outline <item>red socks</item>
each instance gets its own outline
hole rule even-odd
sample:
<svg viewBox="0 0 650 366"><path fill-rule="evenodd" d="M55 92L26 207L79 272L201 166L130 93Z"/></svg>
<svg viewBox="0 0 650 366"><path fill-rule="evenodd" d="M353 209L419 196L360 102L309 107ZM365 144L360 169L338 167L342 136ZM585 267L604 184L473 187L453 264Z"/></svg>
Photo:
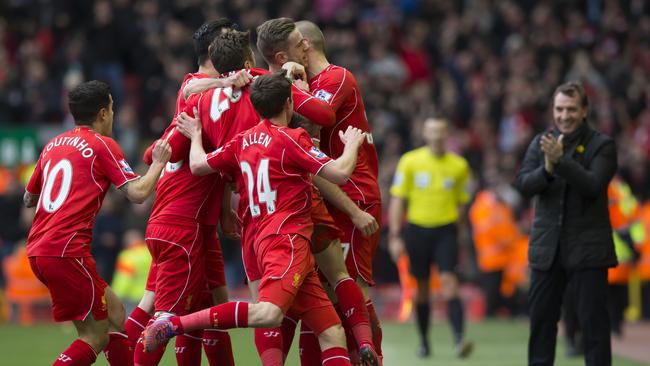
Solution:
<svg viewBox="0 0 650 366"><path fill-rule="evenodd" d="M111 332L109 335L109 342L104 351L105 356L108 362L112 366L132 366L134 357L133 350L129 345L128 336L123 332Z"/></svg>
<svg viewBox="0 0 650 366"><path fill-rule="evenodd" d="M95 362L97 355L94 349L87 343L79 339L77 339L54 361L53 366L87 366L92 364Z"/></svg>
<svg viewBox="0 0 650 366"><path fill-rule="evenodd" d="M176 333L190 332L194 330L199 330L212 328L217 329L243 328L248 327L248 302L228 302L184 316L178 317L172 317L171 320L178 328Z"/></svg>
<svg viewBox="0 0 650 366"><path fill-rule="evenodd" d="M234 361L232 349L231 339L227 331L213 329L209 329L203 331L203 348L208 359L209 364L212 366L234 366Z"/></svg>
<svg viewBox="0 0 650 366"><path fill-rule="evenodd" d="M267 329L258 328L254 330L254 334L255 344L263 366L283 366L284 357L282 349L282 340L281 329L279 326L274 328L265 328Z"/></svg>
<svg viewBox="0 0 650 366"><path fill-rule="evenodd" d="M203 342L201 337L202 331L196 331L189 334L183 334L176 337L175 344L175 354L178 366L187 366L200 365L201 361L201 347Z"/></svg>
<svg viewBox="0 0 650 366"><path fill-rule="evenodd" d="M125 322L125 331L128 336L128 342L131 349L134 350L139 337L152 316L142 309L137 306L129 316Z"/></svg>
<svg viewBox="0 0 650 366"><path fill-rule="evenodd" d="M349 277L338 282L334 288L338 301L338 306L343 317L341 318L347 328L351 330L359 346L366 344L373 345L372 332L370 326L368 313L365 304L363 294L359 287L353 279Z"/></svg>
<svg viewBox="0 0 650 366"><path fill-rule="evenodd" d="M283 358L286 360L286 358L289 352L294 339L295 331L297 325L297 321L293 318L287 315L286 314L281 325L282 343Z"/></svg>
<svg viewBox="0 0 650 366"><path fill-rule="evenodd" d="M303 321L301 323L300 335L299 342L299 348L300 362L301 366L321 366L321 354L320 345L316 336L313 331L306 326Z"/></svg>
<svg viewBox="0 0 650 366"><path fill-rule="evenodd" d="M339 347L334 347L327 349L322 352L322 366L350 366L351 364L347 351L343 348Z"/></svg>
<svg viewBox="0 0 650 366"><path fill-rule="evenodd" d="M372 331L373 341L374 347L375 345L375 350L381 359L383 355L381 346L382 340L382 331L380 323L374 308L374 305L370 299L366 304Z"/></svg>

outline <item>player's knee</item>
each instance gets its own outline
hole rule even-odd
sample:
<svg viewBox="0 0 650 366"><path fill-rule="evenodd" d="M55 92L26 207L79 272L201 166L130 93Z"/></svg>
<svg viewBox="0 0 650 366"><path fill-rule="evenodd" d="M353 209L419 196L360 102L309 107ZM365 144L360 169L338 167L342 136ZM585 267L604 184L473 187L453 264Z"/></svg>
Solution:
<svg viewBox="0 0 650 366"><path fill-rule="evenodd" d="M87 343L98 353L104 350L108 344L109 340L109 336L107 332L91 332L93 333L88 333L80 335L80 339Z"/></svg>
<svg viewBox="0 0 650 366"><path fill-rule="evenodd" d="M280 308L276 305L269 302L261 302L256 305L257 311L256 317L260 326L262 327L269 328L280 326L284 318L284 314Z"/></svg>
<svg viewBox="0 0 650 366"><path fill-rule="evenodd" d="M123 325L126 319L126 311L124 306L122 302L119 302L112 304L109 310L109 319L111 324L115 326Z"/></svg>
<svg viewBox="0 0 650 366"><path fill-rule="evenodd" d="M212 294L213 301L215 305L220 304L222 304L228 301L228 292L226 287L224 286L220 286L222 287L218 287L211 290Z"/></svg>
<svg viewBox="0 0 650 366"><path fill-rule="evenodd" d="M459 288L458 284L458 280L455 274L451 273L445 273L440 275L441 287L441 293L444 299L448 300L458 296L458 292Z"/></svg>
<svg viewBox="0 0 650 366"><path fill-rule="evenodd" d="M333 347L345 347L345 333L343 328L341 324L337 324L330 327L325 330L318 336L319 344L321 345L321 349L325 349Z"/></svg>

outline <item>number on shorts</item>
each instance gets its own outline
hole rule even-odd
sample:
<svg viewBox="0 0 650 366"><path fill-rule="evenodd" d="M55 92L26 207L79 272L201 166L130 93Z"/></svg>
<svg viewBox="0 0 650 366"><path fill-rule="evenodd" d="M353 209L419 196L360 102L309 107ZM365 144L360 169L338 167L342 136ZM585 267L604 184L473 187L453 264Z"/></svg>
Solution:
<svg viewBox="0 0 650 366"><path fill-rule="evenodd" d="M255 204L254 190L254 186L256 186L257 194L257 202L265 204L268 214L270 215L274 213L276 208L275 203L277 196L277 191L271 189L268 170L269 168L269 159L262 159L258 167L256 180L253 173L252 168L248 162L244 161L241 162L241 169L246 178L249 201L249 206L252 218L261 215L260 205Z"/></svg>
<svg viewBox="0 0 650 366"><path fill-rule="evenodd" d="M51 161L48 161L44 170L44 185L41 200L41 205L46 212L52 213L58 210L64 203L70 191L72 180L72 176L73 172L71 163L66 158L53 165L55 166L50 170L50 165ZM52 193L55 181L59 174L60 171L62 174L62 179L59 191L55 199L52 199Z"/></svg>
<svg viewBox="0 0 650 366"><path fill-rule="evenodd" d="M347 259L347 256L349 252L350 248L350 243L341 243L342 248L343 252L343 255L344 259Z"/></svg>

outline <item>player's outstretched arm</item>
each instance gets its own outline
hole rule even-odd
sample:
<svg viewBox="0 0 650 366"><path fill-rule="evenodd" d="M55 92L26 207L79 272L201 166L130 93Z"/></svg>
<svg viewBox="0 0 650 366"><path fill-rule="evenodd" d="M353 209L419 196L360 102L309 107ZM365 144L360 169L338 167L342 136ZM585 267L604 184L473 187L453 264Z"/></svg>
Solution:
<svg viewBox="0 0 650 366"><path fill-rule="evenodd" d="M209 165L206 158L207 155L203 147L201 123L198 112L195 108L194 112L195 118L190 117L187 113L184 112L179 115L177 119L177 128L179 132L191 140L189 159L189 163L192 174L200 176L214 173L214 171Z"/></svg>
<svg viewBox="0 0 650 366"><path fill-rule="evenodd" d="M240 88L248 84L252 81L252 77L247 70L241 70L236 73L224 78L212 78L194 79L183 88L183 96L185 100L193 94L201 93L201 92L216 88L224 88L231 87Z"/></svg>
<svg viewBox="0 0 650 366"><path fill-rule="evenodd" d="M135 180L128 182L120 187L120 190L125 193L130 202L137 203L143 203L153 191L162 171L163 170L171 155L171 148L168 142L164 140L158 140L155 145L152 154L152 163L145 175Z"/></svg>
<svg viewBox="0 0 650 366"><path fill-rule="evenodd" d="M324 166L319 175L333 183L338 184L345 184L351 175L356 165L358 150L366 138L366 134L359 129L349 126L345 132L339 131L339 136L345 145L343 153L339 158Z"/></svg>
<svg viewBox="0 0 650 366"><path fill-rule="evenodd" d="M351 220L357 229L358 229L362 232L364 236L369 236L378 230L379 226L375 218L370 214L362 210L336 185L319 176L313 176L313 183L319 190L325 199L347 215Z"/></svg>

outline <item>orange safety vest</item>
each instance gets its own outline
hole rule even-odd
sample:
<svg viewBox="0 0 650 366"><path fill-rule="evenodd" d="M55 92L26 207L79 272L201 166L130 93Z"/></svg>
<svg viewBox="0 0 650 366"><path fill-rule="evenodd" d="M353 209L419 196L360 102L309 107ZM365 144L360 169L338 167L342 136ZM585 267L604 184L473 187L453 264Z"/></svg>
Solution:
<svg viewBox="0 0 650 366"><path fill-rule="evenodd" d="M477 253L479 267L484 272L491 272L504 270L508 266L513 244L520 236L510 208L504 203L498 200L495 194L488 190L483 190L477 194L476 198L469 211L469 217L472 228L474 242Z"/></svg>
<svg viewBox="0 0 650 366"><path fill-rule="evenodd" d="M610 183L608 187L608 195L610 220L613 230L618 230L628 227L638 218L639 212L638 203L630 196L629 189L626 184L616 175ZM632 267L630 263L619 261L619 264L615 267L608 269L608 283L623 285L628 284L631 273Z"/></svg>

